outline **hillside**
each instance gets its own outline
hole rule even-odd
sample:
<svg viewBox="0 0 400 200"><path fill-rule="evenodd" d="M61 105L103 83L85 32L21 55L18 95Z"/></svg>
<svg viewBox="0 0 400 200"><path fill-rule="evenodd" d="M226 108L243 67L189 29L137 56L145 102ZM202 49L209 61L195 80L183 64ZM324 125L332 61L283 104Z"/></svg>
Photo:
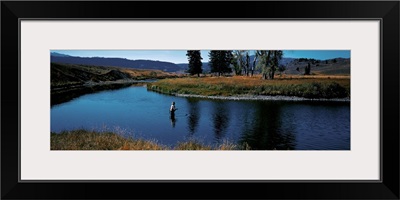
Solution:
<svg viewBox="0 0 400 200"><path fill-rule="evenodd" d="M202 65L203 73L209 73L210 71L210 67L208 63L209 62L203 62ZM177 64L180 68L182 72L186 72L186 71L188 68L188 63L181 63Z"/></svg>
<svg viewBox="0 0 400 200"><path fill-rule="evenodd" d="M303 59L295 59L290 62L286 64L286 69L285 74L304 74L305 68L308 64L309 63L310 63L311 69L311 74L322 75L350 75L350 59L348 58L336 58L334 59L323 60Z"/></svg>
<svg viewBox="0 0 400 200"><path fill-rule="evenodd" d="M167 72L175 72L180 70L179 66L173 63L160 61L146 60L132 60L121 58L115 58L93 57L80 57L70 56L62 54L56 53L51 53L51 63L77 64L82 65L105 66L114 66L119 67L139 69L154 70L161 70Z"/></svg>
<svg viewBox="0 0 400 200"><path fill-rule="evenodd" d="M175 77L175 75L158 70L144 70L124 68L112 67L97 66L85 65L63 64L59 63L51 63L51 88L59 88L63 87L84 85L89 83L93 84L103 82L111 82L121 80L130 81L156 78Z"/></svg>

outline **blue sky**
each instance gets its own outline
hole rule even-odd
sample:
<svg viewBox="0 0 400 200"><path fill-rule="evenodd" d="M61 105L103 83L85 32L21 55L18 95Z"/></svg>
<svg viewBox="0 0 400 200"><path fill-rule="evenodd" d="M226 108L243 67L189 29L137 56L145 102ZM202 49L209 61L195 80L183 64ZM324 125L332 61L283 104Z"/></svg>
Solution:
<svg viewBox="0 0 400 200"><path fill-rule="evenodd" d="M153 60L166 61L174 63L187 63L186 50L53 50L50 52L55 52L72 56L87 57L105 57L120 58L124 58L132 60L143 59ZM323 60L328 59L340 57L345 58L350 58L350 50L284 50L284 57L299 58L311 58ZM203 58L203 62L208 62L208 50L202 50L201 54Z"/></svg>

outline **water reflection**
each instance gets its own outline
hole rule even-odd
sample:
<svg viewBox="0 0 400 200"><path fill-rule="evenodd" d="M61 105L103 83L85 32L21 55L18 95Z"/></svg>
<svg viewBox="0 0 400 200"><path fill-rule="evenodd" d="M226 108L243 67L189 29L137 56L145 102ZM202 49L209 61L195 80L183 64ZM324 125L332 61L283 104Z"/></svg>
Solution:
<svg viewBox="0 0 400 200"><path fill-rule="evenodd" d="M177 120L175 116L175 113L170 113L170 117L171 125L174 129L175 128L176 122Z"/></svg>
<svg viewBox="0 0 400 200"><path fill-rule="evenodd" d="M229 110L227 107L227 106L226 102L222 102L218 101L219 102L214 102L213 107L213 112L212 117L214 128L215 140L219 143L220 143L222 138L224 138L225 133L229 123Z"/></svg>
<svg viewBox="0 0 400 200"><path fill-rule="evenodd" d="M200 119L199 112L199 99L189 98L187 100L189 113L188 116L188 129L191 136L195 133L199 123L199 117Z"/></svg>
<svg viewBox="0 0 400 200"><path fill-rule="evenodd" d="M290 120L284 120L282 117L282 106L280 103L270 102L265 102L261 103L258 103L253 106L257 107L254 113L253 119L250 123L243 127L243 133L240 139L240 143L245 147L249 147L254 150L286 150L295 148L295 137L293 133L294 131L291 129ZM283 120L286 123L283 127Z"/></svg>
<svg viewBox="0 0 400 200"><path fill-rule="evenodd" d="M128 83L126 84L109 84L101 85L87 86L72 87L65 89L52 89L51 92L51 106L52 108L55 104L56 105L70 101L74 99L83 95L94 93L102 91L111 90L109 91L125 88L131 86L135 84L139 85L139 83Z"/></svg>

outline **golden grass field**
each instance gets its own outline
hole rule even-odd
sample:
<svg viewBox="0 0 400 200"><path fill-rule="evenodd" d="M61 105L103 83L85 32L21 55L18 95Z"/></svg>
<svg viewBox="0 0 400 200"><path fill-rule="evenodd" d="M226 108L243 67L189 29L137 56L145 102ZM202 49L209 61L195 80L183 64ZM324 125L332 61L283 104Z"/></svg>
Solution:
<svg viewBox="0 0 400 200"><path fill-rule="evenodd" d="M307 76L296 75L292 76L276 76L276 78L272 80L262 80L260 76L249 77L243 76L221 77L205 77L171 78L158 81L147 85L148 89L169 94L190 94L210 96L224 96L247 95L274 95L295 96L311 98L341 98L350 97L350 76Z"/></svg>
<svg viewBox="0 0 400 200"><path fill-rule="evenodd" d="M118 68L120 71L128 74L132 76L133 77L141 77L156 78L160 78L175 77L184 76L173 73L165 72L161 70L146 70L127 68Z"/></svg>

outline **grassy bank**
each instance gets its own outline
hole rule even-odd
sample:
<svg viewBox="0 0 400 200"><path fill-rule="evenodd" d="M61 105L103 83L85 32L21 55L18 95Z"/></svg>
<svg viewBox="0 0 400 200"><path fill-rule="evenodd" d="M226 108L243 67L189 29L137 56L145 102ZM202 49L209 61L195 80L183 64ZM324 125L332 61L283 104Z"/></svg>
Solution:
<svg viewBox="0 0 400 200"><path fill-rule="evenodd" d="M99 132L84 130L76 130L72 131L66 131L59 133L51 133L51 150L236 150L240 149L237 145L225 143L217 147L212 147L208 145L205 145L195 141L189 141L178 143L175 148L173 148L163 145L159 144L155 141L139 139L129 138L124 137L116 133L110 132Z"/></svg>
<svg viewBox="0 0 400 200"><path fill-rule="evenodd" d="M147 89L167 94L188 94L210 96L224 96L247 95L269 95L274 96L278 95L287 96L293 96L309 98L343 98L350 97L350 77L306 77L291 77L277 78L273 80L262 80L258 77L251 77L235 76L233 77L214 77L192 78L177 78L160 80L156 82L148 84Z"/></svg>
<svg viewBox="0 0 400 200"><path fill-rule="evenodd" d="M170 73L159 70L148 70L128 68L114 67L99 66L81 65L71 64L55 63L51 63L51 89L69 88L77 86L83 86L86 84L93 85L102 84L110 84L128 82L137 80L156 79L170 78L174 77L178 77L180 76L174 73Z"/></svg>

